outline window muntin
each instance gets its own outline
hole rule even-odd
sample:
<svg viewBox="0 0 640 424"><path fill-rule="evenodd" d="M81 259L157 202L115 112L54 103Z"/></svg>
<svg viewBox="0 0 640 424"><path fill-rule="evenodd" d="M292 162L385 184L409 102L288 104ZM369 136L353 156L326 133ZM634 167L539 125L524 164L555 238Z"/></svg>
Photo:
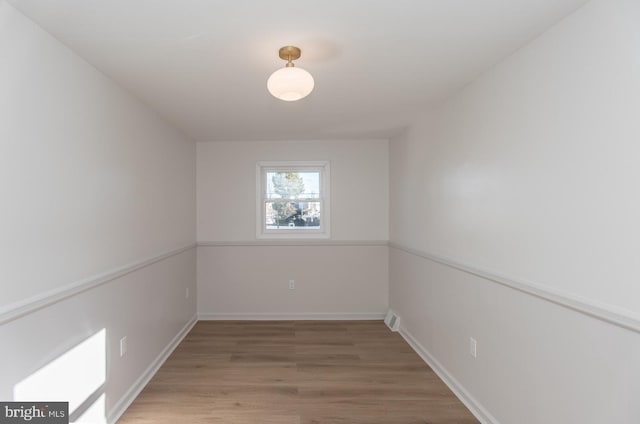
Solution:
<svg viewBox="0 0 640 424"><path fill-rule="evenodd" d="M329 199L328 194L329 162L259 162L257 168L258 207L257 212L257 238L329 238Z"/></svg>

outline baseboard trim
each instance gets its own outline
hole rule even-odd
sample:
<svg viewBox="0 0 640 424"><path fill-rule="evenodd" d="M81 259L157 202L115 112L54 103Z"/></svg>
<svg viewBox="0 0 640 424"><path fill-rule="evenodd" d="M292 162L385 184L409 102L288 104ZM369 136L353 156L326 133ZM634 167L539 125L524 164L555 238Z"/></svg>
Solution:
<svg viewBox="0 0 640 424"><path fill-rule="evenodd" d="M610 305L604 304L569 293L559 291L549 287L536 283L518 280L489 271L477 268L470 265L464 264L452 259L410 248L396 243L390 242L388 247L410 254L484 279L521 292L553 303L629 330L640 333L640 317L632 312Z"/></svg>
<svg viewBox="0 0 640 424"><path fill-rule="evenodd" d="M115 424L140 393L146 386L175 349L182 341L198 321L197 315L194 315L176 335L134 383L129 389L112 408L112 412L108 414L107 422Z"/></svg>
<svg viewBox="0 0 640 424"><path fill-rule="evenodd" d="M200 247L236 247L259 246L388 246L388 241L384 240L323 240L301 239L299 240L260 240L238 241L200 241L196 244Z"/></svg>
<svg viewBox="0 0 640 424"><path fill-rule="evenodd" d="M268 320L280 321L325 320L383 320L385 316L385 311L378 313L198 313L198 319L203 321L230 320L237 320L242 321L251 320L255 321Z"/></svg>
<svg viewBox="0 0 640 424"><path fill-rule="evenodd" d="M482 424L499 424L499 421L488 412L464 387L459 381L449 373L446 369L425 347L421 345L409 331L401 325L399 331L401 335L418 355L423 359L449 388L470 411Z"/></svg>
<svg viewBox="0 0 640 424"><path fill-rule="evenodd" d="M0 308L0 325L4 324L36 311L107 283L148 266L196 247L196 242L185 246L114 269L110 271L81 280L67 285Z"/></svg>

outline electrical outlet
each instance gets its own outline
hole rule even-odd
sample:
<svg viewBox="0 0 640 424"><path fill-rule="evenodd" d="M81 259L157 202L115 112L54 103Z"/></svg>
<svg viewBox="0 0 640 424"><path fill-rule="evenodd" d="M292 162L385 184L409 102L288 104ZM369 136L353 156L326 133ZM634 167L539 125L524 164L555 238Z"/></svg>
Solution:
<svg viewBox="0 0 640 424"><path fill-rule="evenodd" d="M189 299L189 289L188 287L186 288L185 297L187 299Z"/></svg>
<svg viewBox="0 0 640 424"><path fill-rule="evenodd" d="M290 290L294 290L295 288L295 281L293 280L289 280L289 288Z"/></svg>
<svg viewBox="0 0 640 424"><path fill-rule="evenodd" d="M470 337L469 342L470 354L473 358L477 358L477 340L472 337Z"/></svg>
<svg viewBox="0 0 640 424"><path fill-rule="evenodd" d="M120 339L120 356L122 357L126 354L127 348L127 337L125 336Z"/></svg>

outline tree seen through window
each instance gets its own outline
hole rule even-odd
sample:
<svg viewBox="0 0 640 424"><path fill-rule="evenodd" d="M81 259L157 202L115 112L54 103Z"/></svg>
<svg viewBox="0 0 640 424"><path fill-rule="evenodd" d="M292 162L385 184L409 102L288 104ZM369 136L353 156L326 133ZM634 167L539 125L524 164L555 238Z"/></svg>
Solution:
<svg viewBox="0 0 640 424"><path fill-rule="evenodd" d="M319 194L318 172L269 172L269 198L274 200L267 203L267 226L272 226L276 228L315 227L320 227L320 204L318 200Z"/></svg>

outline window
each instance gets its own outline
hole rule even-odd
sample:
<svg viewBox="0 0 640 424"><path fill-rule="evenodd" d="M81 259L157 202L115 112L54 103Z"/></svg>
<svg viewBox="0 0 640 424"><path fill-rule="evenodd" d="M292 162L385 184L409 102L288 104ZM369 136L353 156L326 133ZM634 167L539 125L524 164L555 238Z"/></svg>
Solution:
<svg viewBox="0 0 640 424"><path fill-rule="evenodd" d="M328 238L330 234L329 229L329 162L258 162L257 167L257 238Z"/></svg>

